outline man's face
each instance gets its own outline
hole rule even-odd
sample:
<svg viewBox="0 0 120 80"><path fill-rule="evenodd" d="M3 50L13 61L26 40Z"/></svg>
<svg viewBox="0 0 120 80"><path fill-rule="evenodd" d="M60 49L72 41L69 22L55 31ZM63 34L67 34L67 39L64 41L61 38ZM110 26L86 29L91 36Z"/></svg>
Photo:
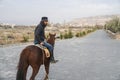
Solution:
<svg viewBox="0 0 120 80"><path fill-rule="evenodd" d="M48 21L44 21L44 25L47 26L48 25Z"/></svg>

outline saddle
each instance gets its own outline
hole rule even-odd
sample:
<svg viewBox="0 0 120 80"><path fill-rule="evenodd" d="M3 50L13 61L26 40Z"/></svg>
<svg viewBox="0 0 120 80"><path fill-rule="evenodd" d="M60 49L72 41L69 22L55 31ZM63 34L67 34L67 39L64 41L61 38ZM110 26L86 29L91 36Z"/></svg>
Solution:
<svg viewBox="0 0 120 80"><path fill-rule="evenodd" d="M44 46L42 45L36 44L35 46L39 47L40 49L44 50L44 52L47 58L50 57L50 53L48 49Z"/></svg>

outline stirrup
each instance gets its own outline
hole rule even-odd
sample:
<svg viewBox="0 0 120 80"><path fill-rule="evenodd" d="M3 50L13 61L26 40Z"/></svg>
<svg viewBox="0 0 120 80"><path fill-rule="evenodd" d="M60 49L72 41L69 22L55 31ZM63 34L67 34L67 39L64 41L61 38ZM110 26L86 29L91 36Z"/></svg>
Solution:
<svg viewBox="0 0 120 80"><path fill-rule="evenodd" d="M51 63L56 63L60 60L53 60L51 61L49 62Z"/></svg>

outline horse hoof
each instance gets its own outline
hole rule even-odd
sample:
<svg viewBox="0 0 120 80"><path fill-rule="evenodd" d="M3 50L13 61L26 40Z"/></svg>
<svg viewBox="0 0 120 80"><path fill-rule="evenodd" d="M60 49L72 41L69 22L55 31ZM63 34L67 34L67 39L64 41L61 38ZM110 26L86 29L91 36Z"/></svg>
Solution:
<svg viewBox="0 0 120 80"><path fill-rule="evenodd" d="M50 80L48 79L43 79L46 80Z"/></svg>
<svg viewBox="0 0 120 80"><path fill-rule="evenodd" d="M46 80L50 80L47 78L43 79Z"/></svg>

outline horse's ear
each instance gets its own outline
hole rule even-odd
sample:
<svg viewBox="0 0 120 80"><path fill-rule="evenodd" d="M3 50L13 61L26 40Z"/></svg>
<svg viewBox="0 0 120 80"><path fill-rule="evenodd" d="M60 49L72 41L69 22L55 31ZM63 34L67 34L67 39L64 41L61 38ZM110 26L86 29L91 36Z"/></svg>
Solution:
<svg viewBox="0 0 120 80"><path fill-rule="evenodd" d="M54 33L54 36L56 36L56 33Z"/></svg>
<svg viewBox="0 0 120 80"><path fill-rule="evenodd" d="M55 36L56 34L57 33L52 34Z"/></svg>
<svg viewBox="0 0 120 80"><path fill-rule="evenodd" d="M48 34L51 35L51 33Z"/></svg>

